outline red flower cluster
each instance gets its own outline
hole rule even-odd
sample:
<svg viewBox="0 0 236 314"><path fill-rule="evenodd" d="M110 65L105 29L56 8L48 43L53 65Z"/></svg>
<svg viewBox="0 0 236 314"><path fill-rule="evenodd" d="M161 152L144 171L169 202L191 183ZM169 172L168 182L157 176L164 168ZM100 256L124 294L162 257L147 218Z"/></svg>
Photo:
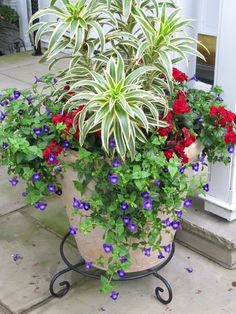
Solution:
<svg viewBox="0 0 236 314"><path fill-rule="evenodd" d="M236 114L231 111L227 110L224 106L211 106L210 109L210 116L215 117L214 125L217 126L225 127L226 129L224 140L226 144L236 144L236 134L234 130L233 123L236 123Z"/></svg>
<svg viewBox="0 0 236 314"><path fill-rule="evenodd" d="M75 111L69 112L71 113L66 113L66 112L61 115L62 114L59 114L53 117L52 120L53 124L56 125L61 122L66 126L65 133L66 135L71 134L71 129L73 126L73 122L76 115L83 110L84 106L79 106L79 108ZM78 127L77 126L76 132L72 135L77 138L80 134Z"/></svg>
<svg viewBox="0 0 236 314"><path fill-rule="evenodd" d="M62 147L54 140L52 140L44 150L43 152L43 156L47 161L50 164L58 164L58 162L59 162L57 158L59 154L63 151L63 147Z"/></svg>
<svg viewBox="0 0 236 314"><path fill-rule="evenodd" d="M168 112L167 116L162 120L168 123L168 126L166 127L160 127L158 130L160 136L162 137L167 136L172 132L174 127L172 121L172 113L170 112Z"/></svg>
<svg viewBox="0 0 236 314"><path fill-rule="evenodd" d="M178 97L176 99L173 104L173 112L177 115L187 113L191 112L190 111L190 107L189 107L185 97L186 97L184 92L180 91L178 93Z"/></svg>
<svg viewBox="0 0 236 314"><path fill-rule="evenodd" d="M188 76L183 72L174 67L172 73L172 77L173 75L174 80L181 83L188 80Z"/></svg>

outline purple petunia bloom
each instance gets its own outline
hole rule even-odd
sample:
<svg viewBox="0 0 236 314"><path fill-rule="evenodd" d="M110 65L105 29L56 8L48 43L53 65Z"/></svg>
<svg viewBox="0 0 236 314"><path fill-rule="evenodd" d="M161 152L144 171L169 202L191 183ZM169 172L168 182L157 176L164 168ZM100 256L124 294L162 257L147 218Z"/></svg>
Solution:
<svg viewBox="0 0 236 314"><path fill-rule="evenodd" d="M113 249L113 248L112 244L108 244L104 243L103 246L103 250L104 248L105 253L111 253Z"/></svg>
<svg viewBox="0 0 236 314"><path fill-rule="evenodd" d="M9 144L5 142L2 143L2 148L5 149L7 149L9 146Z"/></svg>
<svg viewBox="0 0 236 314"><path fill-rule="evenodd" d="M9 102L10 101L6 100L2 102L1 105L3 107L7 106L9 103Z"/></svg>
<svg viewBox="0 0 236 314"><path fill-rule="evenodd" d="M14 178L8 181L11 183L12 187L14 187L18 184L19 180L16 178Z"/></svg>
<svg viewBox="0 0 236 314"><path fill-rule="evenodd" d="M123 255L120 259L121 262L124 263L128 261L128 259L124 256Z"/></svg>
<svg viewBox="0 0 236 314"><path fill-rule="evenodd" d="M122 270L118 270L117 273L120 278L124 278L126 274L126 272L125 271L121 269Z"/></svg>
<svg viewBox="0 0 236 314"><path fill-rule="evenodd" d="M167 218L161 222L168 227L171 226L171 223L169 218Z"/></svg>
<svg viewBox="0 0 236 314"><path fill-rule="evenodd" d="M235 149L235 146L233 145L229 145L227 149L229 153L234 153Z"/></svg>
<svg viewBox="0 0 236 314"><path fill-rule="evenodd" d="M119 292L113 291L112 292L110 297L114 300L118 300L117 299L119 295Z"/></svg>
<svg viewBox="0 0 236 314"><path fill-rule="evenodd" d="M163 167L163 170L162 168L163 172L168 173L169 171L167 167Z"/></svg>
<svg viewBox="0 0 236 314"><path fill-rule="evenodd" d="M92 267L92 262L86 261L85 263L85 267L87 271L90 271Z"/></svg>
<svg viewBox="0 0 236 314"><path fill-rule="evenodd" d="M65 140L63 143L63 147L67 149L71 146L70 145L69 141Z"/></svg>
<svg viewBox="0 0 236 314"><path fill-rule="evenodd" d="M57 172L62 172L62 167L61 166L57 166L56 168Z"/></svg>
<svg viewBox="0 0 236 314"><path fill-rule="evenodd" d="M188 267L184 269L188 271L188 273L192 273L193 272L193 268L189 267Z"/></svg>
<svg viewBox="0 0 236 314"><path fill-rule="evenodd" d="M8 115L4 112L1 112L0 115L0 120L3 121L7 116Z"/></svg>
<svg viewBox="0 0 236 314"><path fill-rule="evenodd" d="M16 262L21 259L23 259L22 255L21 257L20 254L16 253L12 255L12 258L14 262Z"/></svg>
<svg viewBox="0 0 236 314"><path fill-rule="evenodd" d="M76 227L70 227L70 231L69 229L70 235L76 235L78 230L78 228Z"/></svg>
<svg viewBox="0 0 236 314"><path fill-rule="evenodd" d="M41 135L43 130L42 129L41 127L37 128L34 128L33 131L36 136L40 136Z"/></svg>
<svg viewBox="0 0 236 314"><path fill-rule="evenodd" d="M46 209L47 205L47 203L41 202L36 202L34 205L35 208L41 210L39 211L44 211Z"/></svg>
<svg viewBox="0 0 236 314"><path fill-rule="evenodd" d="M192 204L192 199L188 198L187 197L184 201L184 207L189 208Z"/></svg>
<svg viewBox="0 0 236 314"><path fill-rule="evenodd" d="M146 199L150 197L150 193L149 193L145 191L146 192L143 192L139 195L143 198Z"/></svg>
<svg viewBox="0 0 236 314"><path fill-rule="evenodd" d="M129 223L128 226L128 228L132 234L133 233L136 232L138 228L138 225L134 223Z"/></svg>
<svg viewBox="0 0 236 314"><path fill-rule="evenodd" d="M155 180L154 183L155 185L160 186L161 184L161 180Z"/></svg>
<svg viewBox="0 0 236 314"><path fill-rule="evenodd" d="M17 100L20 96L21 95L20 91L16 90L14 90L13 95L14 95L14 99Z"/></svg>
<svg viewBox="0 0 236 314"><path fill-rule="evenodd" d="M120 179L118 175L116 174L110 174L108 177L109 182L113 185L115 185L119 183Z"/></svg>
<svg viewBox="0 0 236 314"><path fill-rule="evenodd" d="M127 225L131 222L131 218L127 216L123 216L122 219L123 222Z"/></svg>
<svg viewBox="0 0 236 314"><path fill-rule="evenodd" d="M87 211L91 208L90 203L83 203L84 209L85 210Z"/></svg>
<svg viewBox="0 0 236 314"><path fill-rule="evenodd" d="M221 102L225 101L223 99L223 97L222 99L219 93L215 100Z"/></svg>
<svg viewBox="0 0 236 314"><path fill-rule="evenodd" d="M114 138L109 138L109 148L114 149L116 147L116 143Z"/></svg>
<svg viewBox="0 0 236 314"><path fill-rule="evenodd" d="M56 161L56 156L52 154L51 153L48 159L48 162L54 164Z"/></svg>
<svg viewBox="0 0 236 314"><path fill-rule="evenodd" d="M121 161L117 158L116 157L113 161L112 166L114 168L119 167L121 165Z"/></svg>
<svg viewBox="0 0 236 314"><path fill-rule="evenodd" d="M36 181L40 180L41 176L41 174L39 173L34 173L32 176L32 180L35 181Z"/></svg>
<svg viewBox="0 0 236 314"><path fill-rule="evenodd" d="M195 163L193 164L192 165L192 169L196 172L200 171L199 170L199 163Z"/></svg>
<svg viewBox="0 0 236 314"><path fill-rule="evenodd" d="M205 161L205 156L204 155L200 155L198 156L198 160L200 163L204 163Z"/></svg>
<svg viewBox="0 0 236 314"><path fill-rule="evenodd" d="M56 186L54 185L48 185L47 188L49 192L54 192L52 193L56 192Z"/></svg>
<svg viewBox="0 0 236 314"><path fill-rule="evenodd" d="M183 213L181 210L176 210L175 212L176 216L180 219L182 219Z"/></svg>
<svg viewBox="0 0 236 314"><path fill-rule="evenodd" d="M143 203L143 208L147 210L152 210L153 204L152 202L154 201L150 198L147 199L145 199Z"/></svg>
<svg viewBox="0 0 236 314"><path fill-rule="evenodd" d="M174 230L178 230L180 227L180 222L178 221L173 221L172 220L171 225L173 229Z"/></svg>
<svg viewBox="0 0 236 314"><path fill-rule="evenodd" d="M201 124L203 121L203 114L200 112L198 115L197 119Z"/></svg>
<svg viewBox="0 0 236 314"><path fill-rule="evenodd" d="M151 248L145 248L144 251L144 255L148 257L152 256L151 255Z"/></svg>
<svg viewBox="0 0 236 314"><path fill-rule="evenodd" d="M10 102L14 100L14 96L9 96L8 99Z"/></svg>
<svg viewBox="0 0 236 314"><path fill-rule="evenodd" d="M207 192L209 192L209 184L205 184L204 186L203 184L203 190Z"/></svg>
<svg viewBox="0 0 236 314"><path fill-rule="evenodd" d="M84 209L84 205L82 201L78 199L74 198L73 199L73 208L82 209Z"/></svg>
<svg viewBox="0 0 236 314"><path fill-rule="evenodd" d="M169 244L165 246L163 246L163 248L166 253L170 253L171 251L171 245Z"/></svg>
<svg viewBox="0 0 236 314"><path fill-rule="evenodd" d="M59 196L61 196L63 194L62 189L61 190L60 188L56 190L56 194Z"/></svg>
<svg viewBox="0 0 236 314"><path fill-rule="evenodd" d="M184 168L186 167L182 165L178 167L179 172L182 174L184 174L186 168Z"/></svg>
<svg viewBox="0 0 236 314"><path fill-rule="evenodd" d="M189 79L189 81L194 80L196 82L198 82L199 81L195 73L192 78Z"/></svg>
<svg viewBox="0 0 236 314"><path fill-rule="evenodd" d="M34 76L35 80L34 84L35 83L36 84L42 82L42 80L36 76Z"/></svg>
<svg viewBox="0 0 236 314"><path fill-rule="evenodd" d="M129 204L125 201L123 201L120 205L121 210L125 211L126 210L129 208Z"/></svg>
<svg viewBox="0 0 236 314"><path fill-rule="evenodd" d="M161 251L158 256L158 259L164 259L165 257Z"/></svg>
<svg viewBox="0 0 236 314"><path fill-rule="evenodd" d="M26 197L27 195L28 194L24 191L23 193L22 191L22 197Z"/></svg>
<svg viewBox="0 0 236 314"><path fill-rule="evenodd" d="M50 129L50 127L46 125L44 125L43 128L44 133L47 133L45 134L49 133Z"/></svg>

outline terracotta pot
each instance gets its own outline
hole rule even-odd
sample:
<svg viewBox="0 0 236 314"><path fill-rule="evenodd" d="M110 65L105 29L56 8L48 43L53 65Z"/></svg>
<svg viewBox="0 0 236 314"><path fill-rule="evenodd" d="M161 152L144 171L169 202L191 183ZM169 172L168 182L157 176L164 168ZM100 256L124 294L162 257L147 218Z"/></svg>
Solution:
<svg viewBox="0 0 236 314"><path fill-rule="evenodd" d="M102 268L94 262L97 259L101 256L104 256L105 260L109 259L109 254L107 254L103 251L103 247L104 239L103 241L104 229L97 227L91 231L92 232L85 236L83 233L79 232L74 236L80 253L84 260L93 262L93 265L98 268ZM75 189L73 181L77 180L77 176L75 171L71 168L67 168L67 169L61 182L63 187L63 193L62 198L66 207L67 214L70 222L70 226L78 226L80 217L78 216L72 216L72 203L74 197L79 199L81 196L79 192ZM143 251L138 249L130 251L132 265L127 272L133 272L146 270L156 266L164 261L162 259L158 259L158 252L152 252L151 257L146 257ZM173 240L175 232L167 233L164 230L161 235L162 237L161 245L166 245L170 244ZM190 158L196 158L199 153L201 146L197 145L193 145L193 151L188 152ZM63 158L66 162L74 162L78 157L78 153L73 151L69 155ZM94 189L94 184L92 181L86 190L85 195L89 195ZM167 216L160 212L157 217L162 220L167 218ZM89 215L89 211L87 211L85 215ZM166 257L169 255L165 253Z"/></svg>

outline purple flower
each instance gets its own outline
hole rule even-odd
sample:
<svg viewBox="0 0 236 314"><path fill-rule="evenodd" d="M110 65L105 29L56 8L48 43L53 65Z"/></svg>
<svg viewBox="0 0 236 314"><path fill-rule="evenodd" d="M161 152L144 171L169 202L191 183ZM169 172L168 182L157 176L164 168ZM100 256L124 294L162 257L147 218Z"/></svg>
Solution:
<svg viewBox="0 0 236 314"><path fill-rule="evenodd" d="M13 93L14 95L14 99L17 100L20 96L21 95L20 91L16 90L15 89Z"/></svg>
<svg viewBox="0 0 236 314"><path fill-rule="evenodd" d="M84 209L85 210L87 211L91 208L90 203L83 203Z"/></svg>
<svg viewBox="0 0 236 314"><path fill-rule="evenodd" d="M108 177L109 182L113 185L115 185L119 183L120 179L118 175L116 174L110 174Z"/></svg>
<svg viewBox="0 0 236 314"><path fill-rule="evenodd" d="M50 129L50 127L46 125L44 125L43 129L44 133L47 133L45 134L49 133Z"/></svg>
<svg viewBox="0 0 236 314"><path fill-rule="evenodd" d="M84 205L82 201L78 199L74 198L73 199L73 208L82 209L84 209Z"/></svg>
<svg viewBox="0 0 236 314"><path fill-rule="evenodd" d="M178 221L173 221L172 220L171 225L174 230L178 230L180 226L180 222Z"/></svg>
<svg viewBox="0 0 236 314"><path fill-rule="evenodd" d="M5 142L2 143L2 148L5 149L7 149L9 146L9 144Z"/></svg>
<svg viewBox="0 0 236 314"><path fill-rule="evenodd" d="M53 194L56 190L56 186L54 185L48 185L47 188L49 192L53 192Z"/></svg>
<svg viewBox="0 0 236 314"><path fill-rule="evenodd" d="M126 272L125 271L121 269L122 270L118 270L117 273L120 278L124 278L126 274Z"/></svg>
<svg viewBox="0 0 236 314"><path fill-rule="evenodd" d="M161 222L168 227L171 226L171 223L169 218L167 218Z"/></svg>
<svg viewBox="0 0 236 314"><path fill-rule="evenodd" d="M219 93L215 100L221 102L225 101L223 99L223 97L222 99Z"/></svg>
<svg viewBox="0 0 236 314"><path fill-rule="evenodd" d="M61 166L57 166L56 168L57 172L62 172L62 167Z"/></svg>
<svg viewBox="0 0 236 314"><path fill-rule="evenodd" d="M129 223L128 226L128 228L132 234L133 233L136 232L138 228L138 225L134 223Z"/></svg>
<svg viewBox="0 0 236 314"><path fill-rule="evenodd" d="M9 103L9 102L10 101L6 100L2 102L1 105L3 107L7 106Z"/></svg>
<svg viewBox="0 0 236 314"><path fill-rule="evenodd" d="M209 192L209 184L205 184L204 186L203 184L203 190L207 192Z"/></svg>
<svg viewBox="0 0 236 314"><path fill-rule="evenodd" d="M153 204L152 205L153 200L149 198L150 199L145 199L145 201L143 203L143 208L147 210L152 210Z"/></svg>
<svg viewBox="0 0 236 314"><path fill-rule="evenodd" d="M57 189L56 192L57 195L60 196L63 194L63 193L61 189Z"/></svg>
<svg viewBox="0 0 236 314"><path fill-rule="evenodd" d="M201 113L199 113L197 119L201 124L203 121L203 114Z"/></svg>
<svg viewBox="0 0 236 314"><path fill-rule="evenodd" d="M114 300L118 300L117 299L119 295L119 292L113 291L112 292L110 297Z"/></svg>
<svg viewBox="0 0 236 314"><path fill-rule="evenodd" d="M127 225L131 222L131 218L127 216L123 216L122 219L123 222Z"/></svg>
<svg viewBox="0 0 236 314"><path fill-rule="evenodd" d="M170 253L171 251L171 245L169 244L165 246L163 246L163 248L166 253Z"/></svg>
<svg viewBox="0 0 236 314"><path fill-rule="evenodd" d="M105 253L111 253L113 249L113 248L112 244L108 244L104 243L103 246L103 250L104 248Z"/></svg>
<svg viewBox="0 0 236 314"><path fill-rule="evenodd" d="M30 96L26 97L26 98L28 102L28 105L31 105L33 101L33 97L31 96Z"/></svg>
<svg viewBox="0 0 236 314"><path fill-rule="evenodd" d="M196 82L198 82L199 81L195 73L192 78L189 79L189 81L194 80Z"/></svg>
<svg viewBox="0 0 236 314"><path fill-rule="evenodd" d="M188 267L184 269L186 270L190 273L194 272L193 271L193 269L194 268Z"/></svg>
<svg viewBox="0 0 236 314"><path fill-rule="evenodd" d="M57 157L52 154L51 153L48 159L48 162L54 164L55 163L57 159L55 158Z"/></svg>
<svg viewBox="0 0 236 314"><path fill-rule="evenodd" d="M182 166L182 165L178 167L179 172L182 174L184 174L186 168L184 167L186 166Z"/></svg>
<svg viewBox="0 0 236 314"><path fill-rule="evenodd" d="M116 143L114 138L109 138L109 148L114 149L116 147Z"/></svg>
<svg viewBox="0 0 236 314"><path fill-rule="evenodd" d="M3 121L7 116L7 114L3 112L1 112L0 116L0 120Z"/></svg>
<svg viewBox="0 0 236 314"><path fill-rule="evenodd" d="M53 84L56 84L58 81L58 79L54 78L53 80Z"/></svg>
<svg viewBox="0 0 236 314"><path fill-rule="evenodd" d="M164 259L165 257L161 251L158 256L158 259Z"/></svg>
<svg viewBox="0 0 236 314"><path fill-rule="evenodd" d="M167 167L163 167L163 170L162 168L163 172L168 173L169 171Z"/></svg>
<svg viewBox="0 0 236 314"><path fill-rule="evenodd" d="M38 128L34 128L33 131L36 136L40 136L42 133L42 128L40 127Z"/></svg>
<svg viewBox="0 0 236 314"><path fill-rule="evenodd" d="M85 267L87 271L90 271L92 267L92 262L86 261L85 263Z"/></svg>
<svg viewBox="0 0 236 314"><path fill-rule="evenodd" d="M193 164L192 165L192 169L196 172L200 171L199 170L199 163L195 163Z"/></svg>
<svg viewBox="0 0 236 314"><path fill-rule="evenodd" d="M176 216L180 219L182 219L183 212L180 210L176 210L175 212Z"/></svg>
<svg viewBox="0 0 236 314"><path fill-rule="evenodd" d="M128 259L124 256L123 255L120 259L121 262L123 263L127 262Z"/></svg>
<svg viewBox="0 0 236 314"><path fill-rule="evenodd" d="M10 102L14 100L14 96L9 96L8 99Z"/></svg>
<svg viewBox="0 0 236 314"><path fill-rule="evenodd" d="M42 82L42 80L36 76L34 76L35 80L34 84L35 83L36 84Z"/></svg>
<svg viewBox="0 0 236 314"><path fill-rule="evenodd" d="M69 229L70 235L76 235L78 230L78 228L76 227L70 227L70 231Z"/></svg>
<svg viewBox="0 0 236 314"><path fill-rule="evenodd" d="M27 193L26 192L22 192L22 197L26 197L27 195Z"/></svg>
<svg viewBox="0 0 236 314"><path fill-rule="evenodd" d="M198 160L200 163L204 163L205 161L205 156L204 155L200 155L198 156Z"/></svg>
<svg viewBox="0 0 236 314"><path fill-rule="evenodd" d="M149 193L145 191L141 193L140 196L145 199L148 199L150 197L150 193Z"/></svg>
<svg viewBox="0 0 236 314"><path fill-rule="evenodd" d="M16 262L21 259L23 259L22 255L21 257L20 254L16 253L12 255L12 258L14 262Z"/></svg>
<svg viewBox="0 0 236 314"><path fill-rule="evenodd" d="M234 145L229 145L227 149L229 153L234 153L235 148Z"/></svg>
<svg viewBox="0 0 236 314"><path fill-rule="evenodd" d="M192 204L192 199L188 198L187 197L184 201L184 207L189 208Z"/></svg>
<svg viewBox="0 0 236 314"><path fill-rule="evenodd" d="M155 185L160 186L161 184L161 180L155 180L154 183Z"/></svg>
<svg viewBox="0 0 236 314"><path fill-rule="evenodd" d="M63 147L67 149L71 146L70 145L69 141L67 141L65 140L63 144Z"/></svg>
<svg viewBox="0 0 236 314"><path fill-rule="evenodd" d="M36 202L34 205L35 208L41 210L39 211L44 211L46 209L47 205L47 203L40 202Z"/></svg>
<svg viewBox="0 0 236 314"><path fill-rule="evenodd" d="M145 248L144 251L144 255L148 257L152 256L151 255L151 248Z"/></svg>
<svg viewBox="0 0 236 314"><path fill-rule="evenodd" d="M113 161L112 166L114 168L119 167L121 165L121 161L117 158L116 157Z"/></svg>
<svg viewBox="0 0 236 314"><path fill-rule="evenodd" d="M34 173L32 176L32 180L35 181L36 181L40 180L41 176L41 174L39 173Z"/></svg>
<svg viewBox="0 0 236 314"><path fill-rule="evenodd" d="M125 211L126 210L129 208L129 204L125 201L123 201L120 205L121 210Z"/></svg>
<svg viewBox="0 0 236 314"><path fill-rule="evenodd" d="M8 181L11 183L12 187L14 187L18 184L19 180L16 178L14 178Z"/></svg>

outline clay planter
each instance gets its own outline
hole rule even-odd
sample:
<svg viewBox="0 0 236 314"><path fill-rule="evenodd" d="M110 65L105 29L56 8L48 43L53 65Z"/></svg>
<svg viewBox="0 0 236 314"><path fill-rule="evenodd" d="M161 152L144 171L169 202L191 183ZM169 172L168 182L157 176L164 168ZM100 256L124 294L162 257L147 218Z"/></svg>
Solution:
<svg viewBox="0 0 236 314"><path fill-rule="evenodd" d="M106 254L103 250L103 245L104 241L103 239L104 229L97 227L91 231L92 232L85 236L82 232L79 232L74 236L81 256L84 260L93 262L94 267L101 268L94 261L101 256L104 256L106 261L109 257L109 254ZM71 226L78 226L80 217L78 215L72 217L72 203L74 197L80 199L81 197L80 192L75 189L73 181L77 180L77 174L73 169L68 167L61 182L63 187L63 193L62 198L65 205L67 213ZM151 257L146 257L143 251L138 249L130 251L132 265L127 272L133 272L146 270L156 266L164 261L164 259L157 259L158 252L152 252ZM173 240L175 232L167 233L164 230L161 235L162 239L161 245L169 245ZM195 159L202 149L201 145L197 143L193 145L192 149L189 150L188 154L191 159ZM66 162L74 162L78 157L78 153L72 150L69 155L63 158ZM94 184L91 182L84 195L89 195L94 188ZM162 220L168 217L159 212L158 217ZM85 212L85 214L89 216L89 211Z"/></svg>

